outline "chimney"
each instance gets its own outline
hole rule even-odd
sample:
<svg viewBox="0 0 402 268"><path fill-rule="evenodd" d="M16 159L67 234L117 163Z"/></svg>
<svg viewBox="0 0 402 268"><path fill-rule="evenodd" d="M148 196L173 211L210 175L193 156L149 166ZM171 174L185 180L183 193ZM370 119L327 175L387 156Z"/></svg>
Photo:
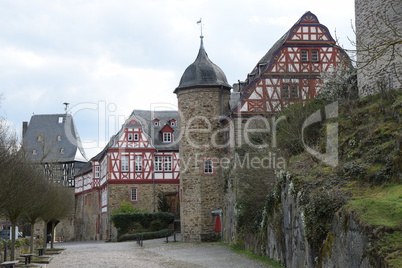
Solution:
<svg viewBox="0 0 402 268"><path fill-rule="evenodd" d="M28 127L28 122L27 121L23 121L22 130L22 140L23 140Z"/></svg>

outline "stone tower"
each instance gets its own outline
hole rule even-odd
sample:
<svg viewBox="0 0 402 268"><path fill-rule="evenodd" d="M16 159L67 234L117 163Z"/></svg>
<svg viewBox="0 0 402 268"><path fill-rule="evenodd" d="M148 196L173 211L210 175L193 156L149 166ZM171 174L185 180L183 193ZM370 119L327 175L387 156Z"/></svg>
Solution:
<svg viewBox="0 0 402 268"><path fill-rule="evenodd" d="M229 109L230 86L223 71L209 59L203 44L203 36L201 36L201 44L197 58L185 71L178 86L174 92L178 96L179 114L179 121L181 128L180 150L181 194L180 210L181 214L181 229L183 241L207 241L214 235L214 217L211 212L223 208L224 184L220 164L222 158L224 143L224 134L220 125L220 119Z"/></svg>
<svg viewBox="0 0 402 268"><path fill-rule="evenodd" d="M357 72L359 95L361 97L374 94L384 90L395 89L402 90L402 46L400 37L402 33L402 0L355 0L356 32L357 56Z"/></svg>

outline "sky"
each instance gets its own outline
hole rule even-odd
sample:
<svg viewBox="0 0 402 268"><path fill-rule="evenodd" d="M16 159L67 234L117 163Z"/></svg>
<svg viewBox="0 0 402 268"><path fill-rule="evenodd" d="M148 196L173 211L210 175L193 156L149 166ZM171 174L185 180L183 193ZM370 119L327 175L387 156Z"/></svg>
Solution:
<svg viewBox="0 0 402 268"><path fill-rule="evenodd" d="M244 80L258 62L280 37L290 29L306 11L310 11L315 14L320 22L327 27L340 46L347 49L353 49L355 15L353 0L339 0L329 4L321 0L246 0L145 0L0 0L0 114L21 139L22 121L29 121L33 114L60 114L66 112L64 103L69 103L67 112L72 114L83 145L89 159L101 151L112 135L116 133L134 109L177 110L177 99L173 91L178 85L183 72L196 58L200 44L200 25L196 23L202 18L204 45L210 59L222 69L231 85L239 80Z"/></svg>

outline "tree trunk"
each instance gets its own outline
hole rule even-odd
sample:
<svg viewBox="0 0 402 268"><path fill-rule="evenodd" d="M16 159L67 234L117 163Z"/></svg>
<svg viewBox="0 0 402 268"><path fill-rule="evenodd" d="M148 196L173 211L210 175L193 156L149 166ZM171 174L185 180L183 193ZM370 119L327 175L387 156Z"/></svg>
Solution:
<svg viewBox="0 0 402 268"><path fill-rule="evenodd" d="M46 249L47 247L47 223L48 222L44 221L43 236L43 248Z"/></svg>
<svg viewBox="0 0 402 268"><path fill-rule="evenodd" d="M56 226L55 221L52 221L51 230L51 249L55 248L54 247L54 238L55 224Z"/></svg>
<svg viewBox="0 0 402 268"><path fill-rule="evenodd" d="M35 222L32 223L31 221L30 232L31 230L30 243L30 253L33 254L34 246L34 226Z"/></svg>
<svg viewBox="0 0 402 268"><path fill-rule="evenodd" d="M11 230L11 242L10 259L11 261L15 260L15 245L16 229L16 224L13 220Z"/></svg>

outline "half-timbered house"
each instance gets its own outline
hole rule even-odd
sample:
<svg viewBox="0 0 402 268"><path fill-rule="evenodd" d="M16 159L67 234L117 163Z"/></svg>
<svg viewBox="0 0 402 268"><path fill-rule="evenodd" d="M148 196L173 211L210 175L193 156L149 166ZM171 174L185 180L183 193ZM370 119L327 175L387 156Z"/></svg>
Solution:
<svg viewBox="0 0 402 268"><path fill-rule="evenodd" d="M83 239L114 239L116 234L110 220L110 216L114 209L118 209L123 201L130 202L136 207L152 212L157 211L158 195L163 194L166 198L171 212L176 213L178 208L179 176L179 150L177 141L179 137L178 118L178 111L154 111L134 110L130 117L123 125L119 132L113 136L107 146L84 167L75 178L76 208L77 213L76 230L76 237Z"/></svg>
<svg viewBox="0 0 402 268"><path fill-rule="evenodd" d="M298 102L302 102L315 97L320 93L322 84L321 74L334 71L341 65L350 65L350 60L346 53L338 46L332 37L327 27L319 23L318 19L312 12L306 12L271 48L262 58L248 75L245 81L234 86L240 99L232 113L235 116L272 115L291 104Z"/></svg>

